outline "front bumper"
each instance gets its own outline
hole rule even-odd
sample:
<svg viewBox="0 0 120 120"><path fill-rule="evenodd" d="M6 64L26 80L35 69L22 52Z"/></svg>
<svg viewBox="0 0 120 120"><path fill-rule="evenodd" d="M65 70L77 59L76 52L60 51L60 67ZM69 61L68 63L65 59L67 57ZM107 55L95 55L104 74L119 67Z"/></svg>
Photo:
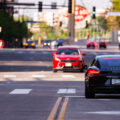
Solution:
<svg viewBox="0 0 120 120"><path fill-rule="evenodd" d="M83 64L82 66L83 63L81 62L69 63L65 62L67 63L62 63L61 62L57 63L57 65L55 67L55 69L62 70L62 69L67 70L69 70L72 69L70 70L74 69L72 70L82 69Z"/></svg>

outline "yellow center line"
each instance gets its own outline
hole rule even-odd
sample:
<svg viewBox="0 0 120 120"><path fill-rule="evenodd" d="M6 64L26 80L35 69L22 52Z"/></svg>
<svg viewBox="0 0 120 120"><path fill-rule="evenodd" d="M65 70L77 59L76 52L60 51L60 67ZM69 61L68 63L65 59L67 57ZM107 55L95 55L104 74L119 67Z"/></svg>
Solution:
<svg viewBox="0 0 120 120"><path fill-rule="evenodd" d="M64 120L65 115L67 107L67 106L69 99L67 96L65 99L62 107L59 115L58 120Z"/></svg>
<svg viewBox="0 0 120 120"><path fill-rule="evenodd" d="M49 115L47 120L54 120L54 118L56 114L58 108L62 99L62 97L59 97L56 102L50 114Z"/></svg>

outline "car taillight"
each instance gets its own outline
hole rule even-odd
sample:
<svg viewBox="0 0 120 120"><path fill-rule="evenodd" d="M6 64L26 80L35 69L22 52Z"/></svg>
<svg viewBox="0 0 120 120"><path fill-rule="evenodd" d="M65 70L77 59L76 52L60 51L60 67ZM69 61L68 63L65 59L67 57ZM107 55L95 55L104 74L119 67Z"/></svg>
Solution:
<svg viewBox="0 0 120 120"><path fill-rule="evenodd" d="M101 43L98 44L101 45Z"/></svg>
<svg viewBox="0 0 120 120"><path fill-rule="evenodd" d="M105 47L107 44L108 43L105 43Z"/></svg>
<svg viewBox="0 0 120 120"><path fill-rule="evenodd" d="M90 69L89 71L88 69L88 74L91 75L99 75L100 73L100 71L92 69Z"/></svg>

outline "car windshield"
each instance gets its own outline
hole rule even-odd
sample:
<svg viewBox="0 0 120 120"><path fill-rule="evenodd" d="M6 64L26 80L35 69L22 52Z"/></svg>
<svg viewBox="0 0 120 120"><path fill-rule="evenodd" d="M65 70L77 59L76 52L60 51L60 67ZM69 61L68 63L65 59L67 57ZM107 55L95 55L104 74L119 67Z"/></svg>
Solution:
<svg viewBox="0 0 120 120"><path fill-rule="evenodd" d="M27 43L34 43L34 41L27 41Z"/></svg>
<svg viewBox="0 0 120 120"><path fill-rule="evenodd" d="M62 49L58 49L58 50L57 54L61 54L70 55L79 55L80 53L78 49L74 48L66 48Z"/></svg>

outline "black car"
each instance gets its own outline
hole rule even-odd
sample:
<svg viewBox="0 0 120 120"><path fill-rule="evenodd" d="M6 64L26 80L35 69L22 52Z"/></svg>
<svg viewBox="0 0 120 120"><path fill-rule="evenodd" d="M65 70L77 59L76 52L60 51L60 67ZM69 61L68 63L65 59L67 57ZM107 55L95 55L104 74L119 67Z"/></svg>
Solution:
<svg viewBox="0 0 120 120"><path fill-rule="evenodd" d="M99 46L100 50L102 48L107 48L107 43L105 42L99 42Z"/></svg>
<svg viewBox="0 0 120 120"><path fill-rule="evenodd" d="M56 41L56 45L57 47L62 46L63 46L64 41L61 39L57 40Z"/></svg>
<svg viewBox="0 0 120 120"><path fill-rule="evenodd" d="M114 93L119 93L120 95L120 55L103 55L101 56L97 56L93 61L91 65L87 70L85 74L85 97L88 98L93 98L95 97L95 93L106 93L104 94L111 93L109 94Z"/></svg>

